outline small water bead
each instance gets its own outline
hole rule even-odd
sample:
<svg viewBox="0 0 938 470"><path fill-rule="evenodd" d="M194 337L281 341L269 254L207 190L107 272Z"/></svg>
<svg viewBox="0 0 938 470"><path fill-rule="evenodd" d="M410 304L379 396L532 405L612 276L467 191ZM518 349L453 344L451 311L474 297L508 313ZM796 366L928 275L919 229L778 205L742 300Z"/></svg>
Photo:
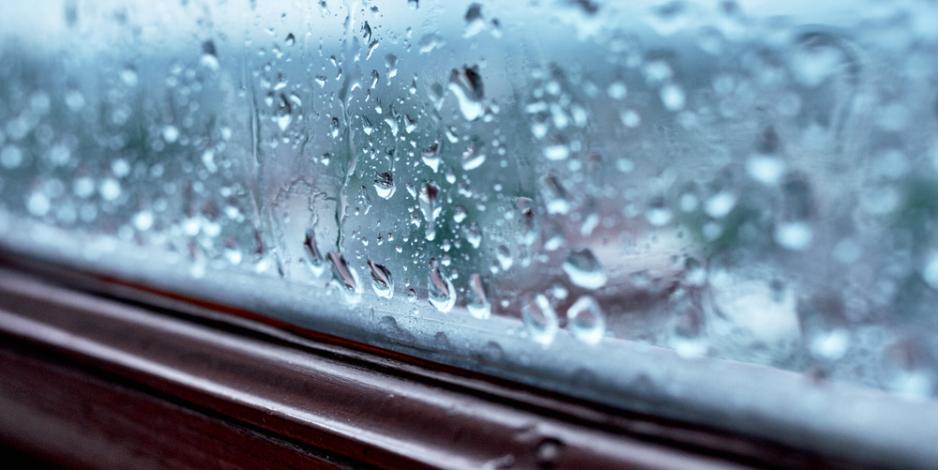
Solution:
<svg viewBox="0 0 938 470"><path fill-rule="evenodd" d="M669 207L667 207L663 198L654 198L645 213L646 220L652 225L658 227L665 226L673 220L673 213Z"/></svg>
<svg viewBox="0 0 938 470"><path fill-rule="evenodd" d="M154 220L152 212L147 210L143 210L134 215L132 222L135 228L139 231L143 232L149 230L153 225Z"/></svg>
<svg viewBox="0 0 938 470"><path fill-rule="evenodd" d="M567 311L567 317L569 322L568 326L570 330L576 338L588 344L598 344L601 340L605 332L605 320L604 315L597 301L591 296L586 295L579 298Z"/></svg>
<svg viewBox="0 0 938 470"><path fill-rule="evenodd" d="M115 201L120 197L122 190L120 183L115 178L105 178L100 184L98 190L102 198L107 201Z"/></svg>
<svg viewBox="0 0 938 470"><path fill-rule="evenodd" d="M136 86L138 82L138 75L136 70L131 64L121 70L120 75L120 79L126 86L131 87Z"/></svg>
<svg viewBox="0 0 938 470"><path fill-rule="evenodd" d="M38 190L31 193L26 200L26 207L29 213L37 217L45 216L51 208L51 202L46 194Z"/></svg>
<svg viewBox="0 0 938 470"><path fill-rule="evenodd" d="M685 97L684 90L679 85L672 83L667 83L660 89L660 97L662 102L666 109L673 112L682 110L685 105Z"/></svg>
<svg viewBox="0 0 938 470"><path fill-rule="evenodd" d="M569 146L564 143L556 143L554 144L546 145L543 149L543 156L549 160L554 161L566 160L569 157L571 152Z"/></svg>
<svg viewBox="0 0 938 470"><path fill-rule="evenodd" d="M776 228L774 234L774 238L777 243L784 248L793 251L802 251L809 247L813 239L813 231L811 227L808 223L801 221L781 222Z"/></svg>
<svg viewBox="0 0 938 470"><path fill-rule="evenodd" d="M385 266L376 263L369 259L367 263L369 267L372 279L372 288L377 296L384 299L391 299L394 292L394 286L393 279L390 272Z"/></svg>
<svg viewBox="0 0 938 470"><path fill-rule="evenodd" d="M545 347L549 346L554 340L559 329L559 321L556 312L547 297L542 294L527 297L522 308L522 319L526 329L531 339Z"/></svg>
<svg viewBox="0 0 938 470"><path fill-rule="evenodd" d="M456 292L451 280L441 272L439 262L435 259L431 259L428 263L428 297L429 303L441 313L448 313L455 305L457 299Z"/></svg>
<svg viewBox="0 0 938 470"><path fill-rule="evenodd" d="M507 245L502 244L497 247L496 252L496 259L501 270L505 271L509 270L512 266L514 261L511 251Z"/></svg>
<svg viewBox="0 0 938 470"><path fill-rule="evenodd" d="M19 167L24 160L24 156L20 148L14 145L5 145L0 152L0 164L7 169L13 169Z"/></svg>
<svg viewBox="0 0 938 470"><path fill-rule="evenodd" d="M430 33L421 37L418 43L419 51L420 54L428 54L444 46L446 43L442 36L436 33Z"/></svg>
<svg viewBox="0 0 938 470"><path fill-rule="evenodd" d="M840 328L814 334L810 341L809 347L813 355L818 358L828 361L835 361L839 360L845 356L850 346L850 339L848 333Z"/></svg>
<svg viewBox="0 0 938 470"><path fill-rule="evenodd" d="M483 234L481 227L475 222L472 222L464 228L464 234L466 239L472 247L477 249L481 245Z"/></svg>
<svg viewBox="0 0 938 470"><path fill-rule="evenodd" d="M618 81L611 83L607 89L607 93L609 97L615 100L621 100L625 98L627 94L627 88L625 84L621 82Z"/></svg>
<svg viewBox="0 0 938 470"><path fill-rule="evenodd" d="M171 124L163 127L161 135L164 141L171 144L176 142L180 135L178 128Z"/></svg>
<svg viewBox="0 0 938 470"><path fill-rule="evenodd" d="M491 309L490 296L487 285L479 273L475 273L470 276L469 283L467 309L472 316L480 320L488 319L491 315Z"/></svg>
<svg viewBox="0 0 938 470"><path fill-rule="evenodd" d="M468 214L465 208L461 206L456 206L453 210L453 221L458 224L463 222L468 216Z"/></svg>
<svg viewBox="0 0 938 470"><path fill-rule="evenodd" d="M725 217L735 208L737 200L736 195L728 191L721 191L706 200L704 207L704 211L711 217L719 219Z"/></svg>
<svg viewBox="0 0 938 470"><path fill-rule="evenodd" d="M295 45L296 41L295 35L291 32L292 33L288 33L284 41L285 45L289 47Z"/></svg>
<svg viewBox="0 0 938 470"><path fill-rule="evenodd" d="M564 262L562 268L572 283L577 286L587 289L597 289L603 287L607 281L607 277L601 265L590 249L581 249L571 252Z"/></svg>
<svg viewBox="0 0 938 470"><path fill-rule="evenodd" d="M771 186L779 183L785 174L786 168L785 162L775 156L760 154L756 154L749 158L746 163L746 169L749 175L755 180L763 184Z"/></svg>
<svg viewBox="0 0 938 470"><path fill-rule="evenodd" d="M641 118L637 111L631 109L627 109L620 112L619 118L622 123L625 127L630 128L634 128L638 127L641 123Z"/></svg>

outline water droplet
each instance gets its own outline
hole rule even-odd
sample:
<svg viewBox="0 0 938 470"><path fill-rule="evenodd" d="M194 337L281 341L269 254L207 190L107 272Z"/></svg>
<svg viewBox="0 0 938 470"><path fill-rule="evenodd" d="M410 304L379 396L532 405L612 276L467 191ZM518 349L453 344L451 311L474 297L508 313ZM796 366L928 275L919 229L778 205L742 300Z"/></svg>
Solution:
<svg viewBox="0 0 938 470"><path fill-rule="evenodd" d="M438 204L439 189L435 184L427 182L423 187L419 196L419 205L425 221L425 237L429 242L435 239L435 224L437 216L441 213L441 209Z"/></svg>
<svg viewBox="0 0 938 470"><path fill-rule="evenodd" d="M420 54L427 54L432 52L435 50L440 48L445 45L445 42L440 34L434 33L430 33L421 37L418 45Z"/></svg>
<svg viewBox="0 0 938 470"><path fill-rule="evenodd" d="M434 258L429 261L428 288L428 300L432 306L442 313L447 313L453 308L456 302L456 291L450 279L443 274L440 270L439 262Z"/></svg>
<svg viewBox="0 0 938 470"><path fill-rule="evenodd" d="M565 214L569 212L571 205L569 198L569 194L557 178L553 175L548 175L543 180L543 186L547 212L550 214Z"/></svg>
<svg viewBox="0 0 938 470"><path fill-rule="evenodd" d="M31 193L27 199L26 204L27 209L32 216L40 217L45 216L51 208L51 204L46 194L38 190Z"/></svg>
<svg viewBox="0 0 938 470"><path fill-rule="evenodd" d="M486 161L486 156L482 148L482 143L476 138L472 138L468 144L466 149L463 151L461 160L463 169L467 171L473 170L480 167Z"/></svg>
<svg viewBox="0 0 938 470"><path fill-rule="evenodd" d="M704 206L704 210L710 217L717 218L722 218L728 215L735 207L737 200L735 194L727 191L721 191L707 199Z"/></svg>
<svg viewBox="0 0 938 470"><path fill-rule="evenodd" d="M819 358L829 361L836 361L844 357L849 349L850 341L847 332L841 329L828 330L830 331L819 332L813 336L809 346L812 354Z"/></svg>
<svg viewBox="0 0 938 470"><path fill-rule="evenodd" d="M625 98L627 94L627 88L625 84L619 81L615 81L608 86L607 93L609 97L615 100L621 100Z"/></svg>
<svg viewBox="0 0 938 470"><path fill-rule="evenodd" d="M120 75L120 79L126 86L131 87L136 86L138 82L138 75L136 69L132 65L128 65L121 70Z"/></svg>
<svg viewBox="0 0 938 470"><path fill-rule="evenodd" d="M556 143L547 145L543 149L543 156L549 160L558 161L567 159L570 155L570 149L568 145L564 143Z"/></svg>
<svg viewBox="0 0 938 470"><path fill-rule="evenodd" d="M582 296L568 309L567 316L569 323L569 327L574 336L580 340L588 344L598 344L602 338L605 331L605 320L604 315L597 301L592 296Z"/></svg>
<svg viewBox="0 0 938 470"><path fill-rule="evenodd" d="M563 451L564 443L558 439L550 437L546 437L538 443L535 456L538 468L545 469L555 468L560 460Z"/></svg>
<svg viewBox="0 0 938 470"><path fill-rule="evenodd" d="M285 45L289 47L290 46L292 46L296 43L296 39L293 33L291 32L292 33L288 33L284 41Z"/></svg>
<svg viewBox="0 0 938 470"><path fill-rule="evenodd" d="M666 109L670 111L679 111L685 107L685 97L684 90L679 85L672 83L667 83L660 89L660 98Z"/></svg>
<svg viewBox="0 0 938 470"><path fill-rule="evenodd" d="M502 271L507 271L512 267L514 259L508 246L503 244L498 246L496 250L496 258L500 267Z"/></svg>
<svg viewBox="0 0 938 470"><path fill-rule="evenodd" d="M468 295L467 309L473 317L484 320L491 316L491 305L489 300L490 296L488 292L488 288L481 275L477 273L473 273L470 277Z"/></svg>
<svg viewBox="0 0 938 470"><path fill-rule="evenodd" d="M386 267L369 260L367 263L370 269L372 280L372 287L376 295L381 298L386 299L392 298L394 290L393 280L390 272Z"/></svg>
<svg viewBox="0 0 938 470"><path fill-rule="evenodd" d="M394 178L392 172L383 172L378 174L374 182L374 187L377 195L383 199L389 199L396 193L396 186L394 182Z"/></svg>
<svg viewBox="0 0 938 470"><path fill-rule="evenodd" d="M307 265L315 277L321 276L324 272L326 267L324 258L318 248L314 230L310 228L305 233L303 245L304 251L307 257L306 260Z"/></svg>
<svg viewBox="0 0 938 470"><path fill-rule="evenodd" d="M484 98L484 88L481 76L477 65L470 66L465 66L460 69L453 69L450 76L449 85L450 91L456 96L461 113L466 120L473 121L481 117L484 111L484 107L482 101Z"/></svg>
<svg viewBox="0 0 938 470"><path fill-rule="evenodd" d="M666 225L673 220L673 212L665 204L663 198L658 198L650 204L648 209L645 214L647 221L652 225L658 227Z"/></svg>
<svg viewBox="0 0 938 470"><path fill-rule="evenodd" d="M147 210L143 210L134 215L132 222L135 228L139 231L143 232L149 230L153 225L154 220L152 212Z"/></svg>
<svg viewBox="0 0 938 470"><path fill-rule="evenodd" d="M23 153L20 148L14 145L5 145L0 153L0 164L7 169L13 169L19 167L22 163L24 159Z"/></svg>
<svg viewBox="0 0 938 470"><path fill-rule="evenodd" d="M429 147L422 152L421 156L424 163L435 173L438 171L440 160L440 145L439 141L434 141Z"/></svg>
<svg viewBox="0 0 938 470"><path fill-rule="evenodd" d="M801 221L794 221L792 222L785 222L778 224L775 230L774 237L776 242L784 248L794 251L800 251L805 249L810 245L813 238L813 232L810 225Z"/></svg>
<svg viewBox="0 0 938 470"><path fill-rule="evenodd" d="M770 185L777 185L785 174L785 163L780 159L770 155L756 154L749 158L746 164L746 169L749 175L755 180L763 184Z"/></svg>
<svg viewBox="0 0 938 470"><path fill-rule="evenodd" d="M481 245L483 234L480 226L476 222L472 222L466 226L464 230L464 234L466 239L472 247L477 249Z"/></svg>
<svg viewBox="0 0 938 470"><path fill-rule="evenodd" d="M634 128L638 127L641 123L641 118L637 111L630 109L625 109L620 114L620 119L623 125L628 128Z"/></svg>
<svg viewBox="0 0 938 470"><path fill-rule="evenodd" d="M122 192L121 184L115 178L106 178L100 183L99 192L102 198L108 201L113 201L119 198Z"/></svg>
<svg viewBox="0 0 938 470"><path fill-rule="evenodd" d="M522 319L528 333L535 342L539 343L545 347L552 343L556 335L559 328L559 323L557 315L548 298L542 294L538 294L532 297L530 295L526 300L522 308Z"/></svg>
<svg viewBox="0 0 938 470"><path fill-rule="evenodd" d="M328 258L331 264L333 282L338 285L345 296L346 301L350 303L357 303L361 298L362 290L358 274L352 267L350 267L342 254L338 252L328 252Z"/></svg>
<svg viewBox="0 0 938 470"><path fill-rule="evenodd" d="M471 37L476 35L485 29L486 23L482 14L482 6L477 3L472 3L467 10L464 17L466 24L466 28L464 33L464 37Z"/></svg>
<svg viewBox="0 0 938 470"><path fill-rule="evenodd" d="M385 58L385 64L386 66L388 79L390 84L390 80L397 76L398 72L397 64L398 60L397 56L393 54L388 54Z"/></svg>
<svg viewBox="0 0 938 470"><path fill-rule="evenodd" d="M173 125L165 125L162 130L162 137L166 142L171 144L176 142L180 135L178 128Z"/></svg>
<svg viewBox="0 0 938 470"><path fill-rule="evenodd" d="M598 289L605 285L607 278L600 263L595 257L591 250L587 249L572 251L563 264L563 269L573 284L586 289Z"/></svg>
<svg viewBox="0 0 938 470"><path fill-rule="evenodd" d="M211 70L217 70L219 67L219 61L216 46L212 40L207 40L202 43L202 55L200 61L203 66Z"/></svg>

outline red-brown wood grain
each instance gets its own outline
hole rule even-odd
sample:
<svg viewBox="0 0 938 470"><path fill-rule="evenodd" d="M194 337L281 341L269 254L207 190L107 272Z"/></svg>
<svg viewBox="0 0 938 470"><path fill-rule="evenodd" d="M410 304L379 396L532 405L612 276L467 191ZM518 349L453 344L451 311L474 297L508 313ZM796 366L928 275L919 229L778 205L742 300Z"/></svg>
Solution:
<svg viewBox="0 0 938 470"><path fill-rule="evenodd" d="M389 468L717 468L795 464L833 464L811 456L765 443L689 427L564 402L563 398L468 375L460 376L452 369L438 369L343 345L287 340L278 330L246 328L243 317L234 324L170 313L163 308L149 308L79 291L47 278L2 268L0 282L0 360L13 378L26 374L25 362L44 372L18 381L18 388L0 387L0 405L15 411L15 419L0 420L0 434L6 441L43 449L43 434L35 430L51 427L63 436L59 445L107 452L112 445L116 456L127 456L126 449L152 449L153 455L178 451L171 443L185 437L195 442L212 432L211 426L226 427L229 439L248 450L254 445L286 447L247 453L253 456L270 455L267 466L293 466L293 459L311 459L311 466L332 462ZM139 429L121 434L127 440L112 442L117 423L134 423L142 417L135 410L166 407L167 420L152 423L163 427L164 439L154 444ZM179 447L179 458L195 466L210 461L220 466L255 467L250 459L232 463L223 453L223 446L201 446L205 454ZM62 389L82 390L72 403L63 392L48 394L48 401L22 400L24 389L55 388L57 383L71 383ZM33 422L19 433L14 422ZM83 422L92 432L74 433Z"/></svg>

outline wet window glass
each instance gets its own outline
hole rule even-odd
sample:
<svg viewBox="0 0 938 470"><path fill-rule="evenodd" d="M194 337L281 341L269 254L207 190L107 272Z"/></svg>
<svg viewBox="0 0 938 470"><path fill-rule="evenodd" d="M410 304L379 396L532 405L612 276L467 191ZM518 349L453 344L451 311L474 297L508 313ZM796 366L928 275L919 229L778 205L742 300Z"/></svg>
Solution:
<svg viewBox="0 0 938 470"><path fill-rule="evenodd" d="M742 405L783 390L885 391L880 400L930 402L938 391L938 116L938 7L929 2L622 1L562 0L487 2L413 0L268 2L260 0L116 1L38 0L5 2L0 20L0 240L9 250L245 308L316 330L621 406L635 396ZM793 404L795 419L807 419L815 408Z"/></svg>

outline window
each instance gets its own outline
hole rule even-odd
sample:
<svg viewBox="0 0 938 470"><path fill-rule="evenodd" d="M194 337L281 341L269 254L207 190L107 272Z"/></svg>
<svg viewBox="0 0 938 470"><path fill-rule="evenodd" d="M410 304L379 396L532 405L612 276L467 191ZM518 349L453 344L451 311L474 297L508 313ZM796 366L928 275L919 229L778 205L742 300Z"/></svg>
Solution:
<svg viewBox="0 0 938 470"><path fill-rule="evenodd" d="M168 2L43 0L12 3L0 21L0 236L6 250L157 290L238 308L275 322L537 387L591 402L717 426L830 454L852 444L870 447L870 454L925 458L934 431L918 426L922 416L938 416L938 331L933 307L938 299L938 153L937 36L938 9L926 2L648 2L541 1L537 2L328 1L310 2L204 1Z"/></svg>

